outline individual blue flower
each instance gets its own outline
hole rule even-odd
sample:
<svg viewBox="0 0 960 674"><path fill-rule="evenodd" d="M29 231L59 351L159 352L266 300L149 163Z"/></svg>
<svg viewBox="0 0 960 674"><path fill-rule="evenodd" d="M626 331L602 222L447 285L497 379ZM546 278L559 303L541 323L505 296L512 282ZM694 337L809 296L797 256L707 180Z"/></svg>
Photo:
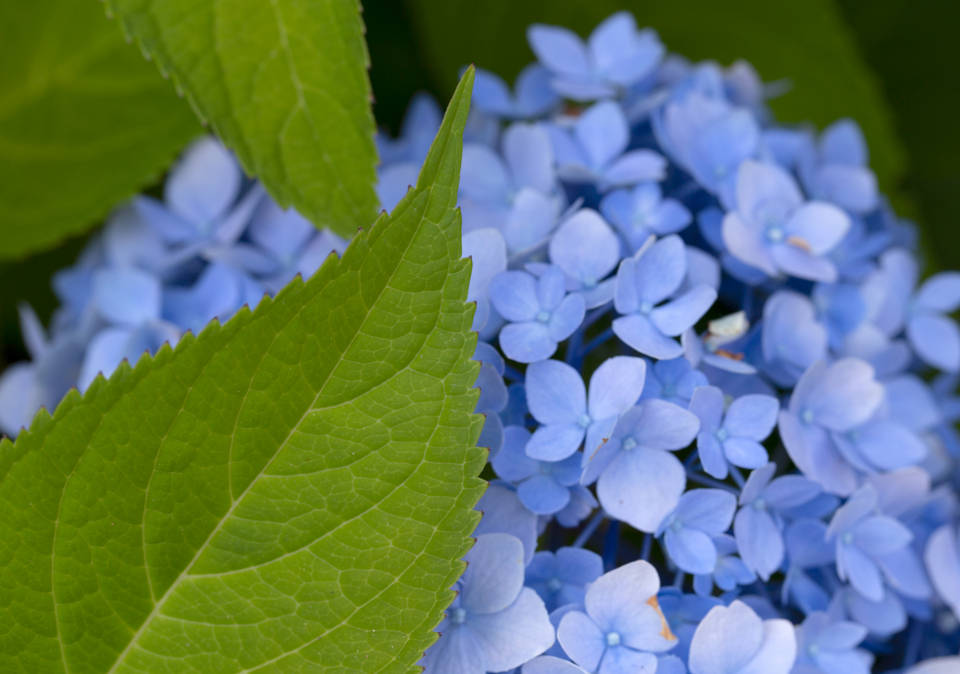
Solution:
<svg viewBox="0 0 960 674"><path fill-rule="evenodd" d="M573 100L586 101L617 95L651 75L664 54L664 48L655 32L649 29L638 30L632 15L627 12L617 12L596 27L586 44L573 32L561 27L533 24L527 31L529 43L541 64L553 74L551 84L558 93Z"/></svg>
<svg viewBox="0 0 960 674"><path fill-rule="evenodd" d="M376 140L378 155L384 165L409 162L419 168L426 156L440 126L442 112L436 101L429 94L417 93L411 100L405 113L399 137L394 140L382 133L377 133Z"/></svg>
<svg viewBox="0 0 960 674"><path fill-rule="evenodd" d="M924 554L924 559L929 576L939 596L950 608L956 617L960 620L960 538L954 525L944 525L933 533L928 540Z"/></svg>
<svg viewBox="0 0 960 674"><path fill-rule="evenodd" d="M477 504L476 509L483 514L473 533L477 536L494 533L509 534L522 542L524 553L524 564L528 564L532 559L536 550L538 531L537 516L524 506L517 495L516 490L501 482L495 481L490 484Z"/></svg>
<svg viewBox="0 0 960 674"><path fill-rule="evenodd" d="M745 564L765 581L778 569L783 561L785 549L783 535L784 519L782 515L783 511L805 504L815 498L822 491L815 483L799 475L788 475L773 479L777 466L771 462L753 471L744 485L739 498L740 508L734 521L734 532L740 554Z"/></svg>
<svg viewBox="0 0 960 674"><path fill-rule="evenodd" d="M484 228L465 233L462 238L462 255L471 259L472 265L467 297L467 302L477 302L472 326L475 331L482 331L491 321L489 294L489 286L492 279L507 268L507 255L506 244L500 232L493 228Z"/></svg>
<svg viewBox="0 0 960 674"><path fill-rule="evenodd" d="M709 207L704 209L697 214L697 224L700 232L709 244L719 255L719 259L722 266L734 279L751 286L763 284L768 278L765 272L755 267L749 265L732 255L728 250L723 240L722 229L724 214L719 208Z"/></svg>
<svg viewBox="0 0 960 674"><path fill-rule="evenodd" d="M793 178L777 165L747 160L739 167L736 183L736 209L725 216L722 229L724 243L731 254L747 264L762 270L772 277L784 274L810 280L831 282L837 279L837 269L826 255L842 240L850 226L850 217L835 205L818 201L805 202Z"/></svg>
<svg viewBox="0 0 960 674"><path fill-rule="evenodd" d="M605 218L616 227L626 243L630 253L634 253L642 248L651 235L661 236L678 232L688 226L692 220L692 216L683 203L674 199L664 198L659 183L642 183L629 190L623 189L612 191L603 198L600 204L600 209Z"/></svg>
<svg viewBox="0 0 960 674"><path fill-rule="evenodd" d="M547 126L557 163L558 173L562 179L575 183L595 183L602 192L616 187L661 180L665 176L666 160L658 153L649 149L636 149L627 151L630 137L628 124L621 106L611 100L595 104L580 114L570 131L553 124Z"/></svg>
<svg viewBox="0 0 960 674"><path fill-rule="evenodd" d="M797 660L791 674L870 674L874 656L864 649L857 647L867 635L867 629L861 625L845 620L841 620L825 612L814 612L807 616L803 623L796 628L797 648Z"/></svg>
<svg viewBox="0 0 960 674"><path fill-rule="evenodd" d="M728 607L720 606L712 608L697 628L690 647L689 666L690 674L789 674L796 656L796 641L793 627L789 621L780 619L762 620L751 608L741 601L734 601Z"/></svg>
<svg viewBox="0 0 960 674"><path fill-rule="evenodd" d="M653 654L669 650L677 642L656 601L660 583L656 569L646 561L640 560L622 566L601 576L588 587L584 601L584 611L574 610L563 616L557 631L557 638L566 653L574 663L593 674L653 674L657 667L657 657Z"/></svg>
<svg viewBox="0 0 960 674"><path fill-rule="evenodd" d="M568 364L552 359L531 364L527 369L525 382L528 406L531 414L540 424L525 447L528 457L545 461L558 461L572 455L586 438L585 450L588 455L596 450L611 433L619 418L636 403L645 384L646 363L642 359L624 356L609 358L597 368L591 376L588 395L579 373Z"/></svg>
<svg viewBox="0 0 960 674"><path fill-rule="evenodd" d="M261 188L254 186L241 197L242 177L240 167L226 148L213 138L205 137L191 145L171 172L164 186L164 203L147 196L135 197L134 205L140 216L155 229L168 244L178 246L182 257L208 252L222 246L229 246L237 240L264 194Z"/></svg>
<svg viewBox="0 0 960 674"><path fill-rule="evenodd" d="M708 378L698 370L684 357L679 357L672 359L655 361L648 371L645 387L641 397L645 399L658 398L673 403L687 409L694 392L699 387L708 385Z"/></svg>
<svg viewBox="0 0 960 674"><path fill-rule="evenodd" d="M704 284L697 285L675 297L687 274L687 257L684 244L678 235L670 235L657 241L621 262L617 275L614 305L620 316L613 321L613 330L621 340L642 354L661 359L677 358L683 354L683 348L673 337L680 335L704 315L716 299L716 290Z"/></svg>
<svg viewBox="0 0 960 674"><path fill-rule="evenodd" d="M441 636L427 651L420 663L428 674L484 674L490 671L503 671L517 667L548 649L554 643L555 635L543 602L534 590L524 587L524 562L523 547L517 538L504 534L479 535L477 541L465 558L468 565L455 587L458 593L437 629Z"/></svg>
<svg viewBox="0 0 960 674"><path fill-rule="evenodd" d="M788 409L782 410L779 419L780 435L790 456L803 473L831 493L847 495L855 490L859 481L856 471L839 453L831 437L831 432L845 432L861 424L871 417L883 400L884 389L874 378L874 369L860 359L846 358L831 364L821 361L814 363L801 377L791 396Z"/></svg>
<svg viewBox="0 0 960 674"><path fill-rule="evenodd" d="M810 143L805 145L798 158L798 172L808 193L815 199L831 202L853 213L865 213L876 208L878 196L876 176L868 167L868 151L860 127L853 120L843 119L832 124L824 130L816 144Z"/></svg>
<svg viewBox="0 0 960 674"><path fill-rule="evenodd" d="M537 591L550 611L568 604L583 605L586 587L602 575L603 565L601 557L594 552L580 548L562 547L555 552L543 551L536 553L526 570L526 584Z"/></svg>
<svg viewBox="0 0 960 674"><path fill-rule="evenodd" d="M759 127L752 113L747 109L734 106L721 98L698 91L691 91L667 103L661 114L653 117L655 132L662 148L707 191L718 196L723 204L729 208L735 203L734 190L738 167L747 159L755 155L759 140Z"/></svg>
<svg viewBox="0 0 960 674"><path fill-rule="evenodd" d="M558 343L571 335L581 324L585 315L585 303L581 294L566 294L566 281L563 271L558 267L549 267L538 278L525 271L506 271L493 276L488 287L489 296L494 308L509 322L500 330L499 337L500 346L507 357L518 362L533 363L547 359L556 351Z"/></svg>
<svg viewBox="0 0 960 674"><path fill-rule="evenodd" d="M653 533L678 503L686 483L686 475L682 464L671 452L684 448L692 442L699 428L698 419L684 408L662 400L650 399L641 401L621 417L608 440L595 451L585 451L582 484L590 484L596 479L598 500L609 514L641 531Z"/></svg>
<svg viewBox="0 0 960 674"><path fill-rule="evenodd" d="M465 144L463 151L460 186L460 205L462 210L464 230L468 232L480 228L500 229L511 255L525 253L542 243L557 224L564 201L557 191L557 179L554 168L554 157L549 137L541 125L516 123L510 126L503 135L502 157L489 147L477 143Z"/></svg>
<svg viewBox="0 0 960 674"><path fill-rule="evenodd" d="M163 292L162 318L185 329L198 333L213 319L224 321L231 317L244 303L253 308L265 294L263 288L248 276L223 264L215 263L206 267L194 284L188 287L167 286Z"/></svg>
<svg viewBox="0 0 960 674"><path fill-rule="evenodd" d="M756 581L756 575L748 568L737 554L737 544L733 537L726 534L719 534L712 539L716 549L716 562L713 570L708 573L695 575L693 584L696 594L703 596L711 596L714 585L726 592L735 590L738 585L748 585Z"/></svg>
<svg viewBox="0 0 960 674"><path fill-rule="evenodd" d="M517 77L513 94L503 79L493 73L480 68L475 69L474 86L471 101L472 106L485 113L509 119L536 118L548 112L560 102L560 98L551 87L549 70L538 64L531 64L524 68Z"/></svg>
<svg viewBox="0 0 960 674"><path fill-rule="evenodd" d="M904 328L914 351L927 364L945 371L954 372L960 370L960 330L955 322L946 316L960 307L960 272L942 272L927 279L915 292L918 276L917 262L910 253L902 249L895 249L885 253L880 262L879 278L877 285L884 303L873 321L891 337Z"/></svg>
<svg viewBox="0 0 960 674"><path fill-rule="evenodd" d="M867 628L871 634L878 638L883 639L903 630L907 626L908 616L904 603L897 594L888 588L884 588L882 598L878 601L874 601L865 597L851 586L834 591L835 600L840 600L851 619Z"/></svg>
<svg viewBox="0 0 960 674"><path fill-rule="evenodd" d="M729 529L736 507L736 498L728 491L717 489L695 489L682 494L675 509L664 518L657 531L657 535L663 535L664 546L674 564L684 571L695 574L713 573L717 563L717 550L713 539Z"/></svg>
<svg viewBox="0 0 960 674"><path fill-rule="evenodd" d="M504 431L503 447L490 462L500 478L517 484L517 494L523 504L533 512L539 515L552 515L566 507L570 501L572 488L579 483L581 457L575 453L558 461L541 461L529 457L524 450L532 436L527 429L517 426L508 426Z"/></svg>
<svg viewBox="0 0 960 674"><path fill-rule="evenodd" d="M700 431L697 437L698 455L705 471L716 478L725 479L728 473L728 464L749 469L758 468L766 463L768 458L766 451L760 443L770 434L776 424L780 404L774 397L763 395L746 395L733 400L728 407L723 392L715 386L705 386L694 391L689 408L700 420Z"/></svg>
<svg viewBox="0 0 960 674"><path fill-rule="evenodd" d="M875 514L878 502L877 491L870 485L866 485L853 494L847 502L838 509L831 521L827 531L828 540L835 540L837 571L841 580L848 580L855 589L868 600L879 601L883 598L884 590L883 575L877 559L908 545L912 539L912 533L896 519L888 516Z"/></svg>
<svg viewBox="0 0 960 674"><path fill-rule="evenodd" d="M151 320L133 326L123 325L105 328L94 335L87 347L77 378L77 387L84 392L98 375L109 377L122 361L126 360L131 364L135 364L143 354L155 354L164 344L175 345L180 337L181 331L177 326L163 320Z"/></svg>
<svg viewBox="0 0 960 674"><path fill-rule="evenodd" d="M607 278L616 267L620 259L620 247L616 236L596 211L582 208L563 222L551 238L548 249L551 262L561 268L566 275L568 291L582 293L587 308L594 308L607 303L613 298L615 280Z"/></svg>

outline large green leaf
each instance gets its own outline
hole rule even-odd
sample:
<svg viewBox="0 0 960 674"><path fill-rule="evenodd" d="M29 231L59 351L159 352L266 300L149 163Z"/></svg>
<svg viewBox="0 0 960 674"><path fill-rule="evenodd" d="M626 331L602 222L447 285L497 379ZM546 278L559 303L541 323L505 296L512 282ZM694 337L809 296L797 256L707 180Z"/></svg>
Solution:
<svg viewBox="0 0 960 674"><path fill-rule="evenodd" d="M200 128L190 108L124 40L120 30L103 16L103 10L90 0L11 0L0 3L0 220L0 258L18 257L50 246L91 226L116 204L153 180L169 163L175 154Z"/></svg>
<svg viewBox="0 0 960 674"><path fill-rule="evenodd" d="M0 672L46 673L409 672L433 638L478 515L471 510L482 490L483 451L474 447L482 420L472 413L476 400L472 309L465 301L471 265L460 257L459 213L455 209L462 134L473 76L468 72L455 94L416 188L387 216L356 237L341 260L331 259L306 283L296 281L273 299L203 332L92 385L85 395L70 393L52 416L41 413L28 431L0 449Z"/></svg>
<svg viewBox="0 0 960 674"><path fill-rule="evenodd" d="M165 73L169 74L251 173L257 176L280 204L294 206L317 225L350 237L376 215L374 123L370 107L371 95L367 73L368 61L358 0L105 0L107 7Z"/></svg>
<svg viewBox="0 0 960 674"><path fill-rule="evenodd" d="M695 59L713 59L727 64L741 57L751 62L765 80L788 80L792 86L789 92L771 102L778 119L787 122L813 122L821 127L845 115L860 122L871 148L871 163L886 191L896 191L904 157L884 98L832 0L809 0L787 3L764 0L685 0L674 2L615 0L593 0L589 2L557 2L553 0L486 0L480 3L469 0L407 0L425 58L442 86L450 86L461 64L472 63L512 79L525 64L535 59L526 42L525 31L529 23L540 22L563 25L585 35L611 13L625 8L633 13L639 25L656 28L670 51ZM469 31L451 31L449 26L470 26Z"/></svg>

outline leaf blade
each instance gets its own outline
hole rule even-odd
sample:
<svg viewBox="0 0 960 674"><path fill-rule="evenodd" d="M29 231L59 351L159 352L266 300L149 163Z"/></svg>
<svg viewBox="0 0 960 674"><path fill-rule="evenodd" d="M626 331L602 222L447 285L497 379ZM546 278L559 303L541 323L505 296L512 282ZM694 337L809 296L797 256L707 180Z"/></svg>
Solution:
<svg viewBox="0 0 960 674"><path fill-rule="evenodd" d="M71 392L52 417L41 414L31 429L0 448L0 558L0 618L12 628L0 641L2 671L69 672L408 671L432 639L478 515L470 511L481 491L482 451L474 447L481 423L475 416L472 310L465 304L470 262L460 259L459 219L447 193L457 184L460 144L436 142L434 150L449 157L438 164L452 169L436 173L439 198L432 203L434 184L423 180L394 211L355 239L341 260L329 260L309 282L291 284L273 300L203 332L92 385L84 396ZM455 95L439 138L460 137L472 79L469 73Z"/></svg>
<svg viewBox="0 0 960 674"><path fill-rule="evenodd" d="M124 41L120 30L103 16L102 10L92 3L46 0L38 3L3 3L0 7L0 25L11 27L0 42L0 59L4 64L0 80L0 228L3 237L0 258L17 258L52 246L61 240L85 231L117 204L156 178L200 127L189 108Z"/></svg>
<svg viewBox="0 0 960 674"><path fill-rule="evenodd" d="M105 0L108 8L162 70L168 72L201 114L233 150L248 171L257 176L281 205L293 205L319 227L328 227L347 237L374 219L378 202L374 191L376 155L367 56L358 0L324 0L309 2L298 0L222 0L203 4L188 0Z"/></svg>

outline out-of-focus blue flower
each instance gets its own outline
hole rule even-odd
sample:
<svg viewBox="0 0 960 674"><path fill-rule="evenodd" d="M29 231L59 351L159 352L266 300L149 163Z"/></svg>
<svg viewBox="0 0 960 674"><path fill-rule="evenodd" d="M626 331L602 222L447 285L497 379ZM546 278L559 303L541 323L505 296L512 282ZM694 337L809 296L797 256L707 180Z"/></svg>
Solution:
<svg viewBox="0 0 960 674"><path fill-rule="evenodd" d="M122 361L126 360L133 366L142 355L155 353L164 344L175 346L182 332L177 326L163 320L150 320L135 326L117 326L103 329L94 335L87 347L77 379L77 387L84 392L98 375L109 377Z"/></svg>
<svg viewBox="0 0 960 674"><path fill-rule="evenodd" d="M793 178L776 165L748 160L740 166L736 181L736 210L728 213L723 220L723 240L731 254L747 264L762 270L771 276L783 274L811 280L833 282L837 277L836 268L826 256L844 237L850 226L849 216L832 204L818 201L805 202Z"/></svg>
<svg viewBox="0 0 960 674"><path fill-rule="evenodd" d="M641 397L645 399L658 398L675 404L687 408L694 392L697 388L709 384L705 374L694 368L686 358L680 357L667 360L658 360L649 368L645 387Z"/></svg>
<svg viewBox="0 0 960 674"><path fill-rule="evenodd" d="M855 213L864 213L876 208L878 195L876 177L868 167L868 153L865 141L858 125L853 120L845 119L831 124L821 135L816 144L805 144L798 157L798 170L807 192L815 199L831 202Z"/></svg>
<svg viewBox="0 0 960 674"><path fill-rule="evenodd" d="M734 522L734 532L741 557L748 568L754 571L765 581L779 568L783 560L785 548L782 532L784 524L782 512L809 502L820 493L820 488L813 482L799 475L788 475L773 479L777 466L771 462L753 471L744 485L739 500L741 507Z"/></svg>
<svg viewBox="0 0 960 674"><path fill-rule="evenodd" d="M904 674L954 674L954 672L960 671L960 656L933 658L911 668Z"/></svg>
<svg viewBox="0 0 960 674"><path fill-rule="evenodd" d="M262 286L248 276L222 264L216 263L208 266L193 285L186 287L169 287L164 290L162 317L172 323L198 333L214 318L224 322L244 304L254 308L264 294Z"/></svg>
<svg viewBox="0 0 960 674"><path fill-rule="evenodd" d="M575 213L563 222L551 239L549 246L550 261L562 269L567 279L567 291L582 293L587 308L594 308L607 303L614 297L614 279L607 278L616 267L620 259L619 243L614 233L595 210L583 209Z"/></svg>
<svg viewBox="0 0 960 674"><path fill-rule="evenodd" d="M503 358L495 348L484 342L478 342L473 359L482 363L475 385L480 391L475 411L485 416L484 426L478 441L478 446L485 447L490 451L491 458L497 456L504 442L504 429L500 414L508 406L509 394L503 379L505 364Z"/></svg>
<svg viewBox="0 0 960 674"><path fill-rule="evenodd" d="M704 189L718 196L722 203L729 208L735 204L734 187L740 165L757 152L760 128L749 110L731 105L725 100L694 90L667 103L661 114L654 116L654 128L661 146L678 164L689 172Z"/></svg>
<svg viewBox="0 0 960 674"><path fill-rule="evenodd" d="M567 338L580 326L585 314L585 304L582 294L566 294L566 281L563 271L558 267L546 268L538 278L524 271L505 271L493 277L488 285L490 299L497 312L509 322L500 330L499 343L507 357L518 362L533 363L547 359L555 352L559 342Z"/></svg>
<svg viewBox="0 0 960 674"><path fill-rule="evenodd" d="M931 580L939 596L960 620L960 537L955 526L945 525L935 531L928 541L924 556L926 566Z"/></svg>
<svg viewBox="0 0 960 674"><path fill-rule="evenodd" d="M569 130L554 124L547 125L557 163L558 174L562 179L574 183L595 183L600 190L605 191L616 187L661 180L665 176L666 160L656 151L644 148L627 151L629 140L629 127L621 106L611 100L594 104L582 113Z"/></svg>
<svg viewBox="0 0 960 674"><path fill-rule="evenodd" d="M539 60L553 75L551 84L558 93L574 100L587 101L617 95L652 74L664 54L664 49L656 33L650 29L638 30L632 15L627 12L617 12L596 27L586 44L572 31L560 27L535 24L529 28L527 34L530 45Z"/></svg>
<svg viewBox="0 0 960 674"><path fill-rule="evenodd" d="M729 529L736 507L736 498L728 491L717 489L696 489L684 493L680 498L675 509L664 518L657 531L657 536L662 534L666 550L673 562L682 570L696 574L713 573L717 563L717 550L713 539Z"/></svg>
<svg viewBox="0 0 960 674"><path fill-rule="evenodd" d="M536 549L538 531L537 526L537 516L524 506L517 495L516 491L503 483L495 482L490 484L477 504L476 509L484 514L474 531L474 536L493 533L502 533L511 535L522 542L524 553L524 563L528 564L533 557Z"/></svg>
<svg viewBox="0 0 960 674"><path fill-rule="evenodd" d="M554 157L549 137L541 125L517 123L510 126L503 135L502 157L489 147L477 143L465 144L463 152L460 187L460 204L462 209L464 230L468 232L480 228L499 229L511 254L525 253L543 243L557 224L564 201L557 191L557 180L554 167Z"/></svg>
<svg viewBox="0 0 960 674"><path fill-rule="evenodd" d="M673 338L687 330L706 312L716 299L716 290L704 284L697 285L671 299L680 289L687 274L687 257L683 242L677 235L671 235L652 243L621 263L617 275L614 305L620 316L613 321L613 330L620 339L640 353L661 359L675 358L683 354L683 347Z"/></svg>
<svg viewBox="0 0 960 674"><path fill-rule="evenodd" d="M582 484L597 482L597 493L600 503L609 514L641 531L652 533L657 530L664 518L677 506L686 482L685 472L681 463L671 452L688 446L697 434L699 423L695 416L683 408L663 400L649 399L641 402L622 416L607 441L594 451L585 451Z"/></svg>
<svg viewBox="0 0 960 674"><path fill-rule="evenodd" d="M242 175L238 163L220 142L211 138L204 138L191 145L171 172L164 189L164 203L143 195L134 199L134 205L139 215L169 244L177 247L176 258L182 260L192 255L203 254L215 255L218 249L233 244L240 235L263 196L263 190L255 185L241 197Z"/></svg>
<svg viewBox="0 0 960 674"><path fill-rule="evenodd" d="M524 562L523 547L518 539L505 534L486 534L478 537L474 546L466 556L467 568L455 587L458 593L437 629L441 636L427 651L421 662L425 672L439 674L484 674L489 671L503 671L517 667L543 652L554 643L555 635L543 602L534 590L524 587Z"/></svg>
<svg viewBox="0 0 960 674"><path fill-rule="evenodd" d="M738 585L747 585L756 581L756 576L737 555L737 544L733 537L726 534L720 534L713 538L717 556L715 566L711 573L694 575L694 591L700 596L711 596L714 585L726 592L735 590Z"/></svg>
<svg viewBox="0 0 960 674"><path fill-rule="evenodd" d="M872 486L866 485L853 494L847 502L837 510L827 531L828 540L835 539L837 571L842 580L848 580L854 588L868 600L881 601L884 593L884 580L877 559L905 547L912 539L912 534L902 523L891 517L874 513L877 506L877 492Z"/></svg>
<svg viewBox="0 0 960 674"><path fill-rule="evenodd" d="M465 233L462 239L462 252L464 257L469 257L472 262L471 274L467 297L468 301L476 302L477 306L473 321L473 330L482 331L490 321L489 285L492 279L507 268L507 256L506 245L499 231L492 228L484 228Z"/></svg>
<svg viewBox="0 0 960 674"><path fill-rule="evenodd" d="M740 601L734 601L727 607L719 606L712 608L697 628L690 647L689 666L691 674L789 674L796 656L796 642L793 627L788 621L780 619L763 620L748 606Z"/></svg>
<svg viewBox="0 0 960 674"><path fill-rule="evenodd" d="M549 70L538 64L531 64L523 69L518 75L513 94L506 83L497 75L481 68L476 68L473 93L470 101L475 108L485 113L509 119L534 118L545 114L560 102L560 98L551 87Z"/></svg>
<svg viewBox="0 0 960 674"><path fill-rule="evenodd" d="M604 442L613 430L619 418L635 404L644 386L646 364L642 359L618 355L605 361L591 376L588 396L579 373L571 366L555 360L540 361L529 366L526 375L526 389L528 406L532 415L540 424L525 447L529 457L545 461L558 461L572 455L586 438L584 447L587 457L591 456Z"/></svg>
<svg viewBox="0 0 960 674"><path fill-rule="evenodd" d="M846 432L866 421L876 410L883 400L883 388L874 378L873 369L863 361L847 358L829 365L823 361L815 362L801 377L792 394L788 409L782 410L779 419L780 435L791 458L804 474L829 492L844 495L852 493L858 485L857 473L838 451L831 437L831 432Z"/></svg>
<svg viewBox="0 0 960 674"><path fill-rule="evenodd" d="M917 283L918 273L916 261L910 253L901 249L894 249L882 255L877 292L881 293L882 306L874 322L889 335L893 336L903 327L916 354L927 364L949 372L960 371L960 331L955 322L946 316L960 307L960 272L943 272L930 277L914 292Z"/></svg>
<svg viewBox="0 0 960 674"><path fill-rule="evenodd" d="M819 573L824 567L835 565L835 547L826 541L827 526L820 519L800 518L788 525L783 536L788 564L785 579L781 589L781 599L784 604L792 603L805 613L827 610L831 597L820 581L820 575L814 577L813 572ZM840 582L831 575L830 581Z"/></svg>
<svg viewBox="0 0 960 674"><path fill-rule="evenodd" d="M602 557L593 552L579 548L564 547L559 549L555 553L547 551L537 552L526 571L526 584L536 590L544 601L549 612L568 604L574 604L579 607L583 605L586 587L602 575L603 571Z"/></svg>
<svg viewBox="0 0 960 674"><path fill-rule="evenodd" d="M558 512L567 506L571 497L570 490L579 483L581 458L575 453L558 461L542 461L531 458L526 454L525 449L531 437L530 431L518 426L509 426L504 431L503 447L491 461L494 469L500 478L518 484L517 493L522 503L533 512L539 515L550 515Z"/></svg>
<svg viewBox="0 0 960 674"><path fill-rule="evenodd" d="M630 190L624 189L615 190L606 195L600 203L600 209L603 214L616 228L625 241L630 252L634 253L641 249L651 235L661 236L678 232L688 226L693 219L689 211L680 201L669 198L663 198L661 187L656 183L642 183Z"/></svg>
<svg viewBox="0 0 960 674"><path fill-rule="evenodd" d="M412 97L405 114L399 137L394 140L382 133L376 135L376 145L381 162L385 165L410 162L419 167L425 158L440 126L442 113L436 101L429 94L420 93Z"/></svg>
<svg viewBox="0 0 960 674"><path fill-rule="evenodd" d="M867 629L856 623L838 619L825 612L813 612L796 629L797 651L797 660L791 674L869 674L874 657L868 651L856 647L867 637Z"/></svg>
<svg viewBox="0 0 960 674"><path fill-rule="evenodd" d="M590 672L606 674L622 674L653 673L657 667L656 653L667 651L675 645L676 639L657 603L659 577L654 567L645 561L639 560L622 566L605 574L592 583L587 590L584 601L585 611L574 610L567 613L560 622L557 632L557 638L567 655L577 664Z"/></svg>
<svg viewBox="0 0 960 674"><path fill-rule="evenodd" d="M748 395L735 399L727 406L723 391L713 385L696 389L688 407L700 420L700 432L697 437L698 454L705 471L715 477L722 479L728 475L728 464L749 469L758 468L766 463L768 458L766 451L760 443L770 434L776 424L780 405L774 397L762 395Z"/></svg>

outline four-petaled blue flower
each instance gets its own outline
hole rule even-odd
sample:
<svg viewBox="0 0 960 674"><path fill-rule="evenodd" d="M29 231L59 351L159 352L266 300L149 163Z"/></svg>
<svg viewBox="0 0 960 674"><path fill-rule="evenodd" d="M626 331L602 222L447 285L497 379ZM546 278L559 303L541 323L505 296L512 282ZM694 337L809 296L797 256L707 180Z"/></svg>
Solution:
<svg viewBox="0 0 960 674"><path fill-rule="evenodd" d="M672 512L664 518L657 531L657 535L663 535L664 545L672 561L681 569L689 573L704 574L714 572L717 561L717 550L713 539L727 530L732 522L736 506L736 498L728 491L717 489L694 489L683 494Z"/></svg>
<svg viewBox="0 0 960 674"><path fill-rule="evenodd" d="M743 468L758 468L767 462L767 452L760 443L770 434L777 422L779 403L776 398L761 394L745 395L733 400L727 406L723 391L713 385L696 389L688 407L700 419L700 431L697 437L698 455L705 471L712 476L722 479L728 476L728 464Z"/></svg>

